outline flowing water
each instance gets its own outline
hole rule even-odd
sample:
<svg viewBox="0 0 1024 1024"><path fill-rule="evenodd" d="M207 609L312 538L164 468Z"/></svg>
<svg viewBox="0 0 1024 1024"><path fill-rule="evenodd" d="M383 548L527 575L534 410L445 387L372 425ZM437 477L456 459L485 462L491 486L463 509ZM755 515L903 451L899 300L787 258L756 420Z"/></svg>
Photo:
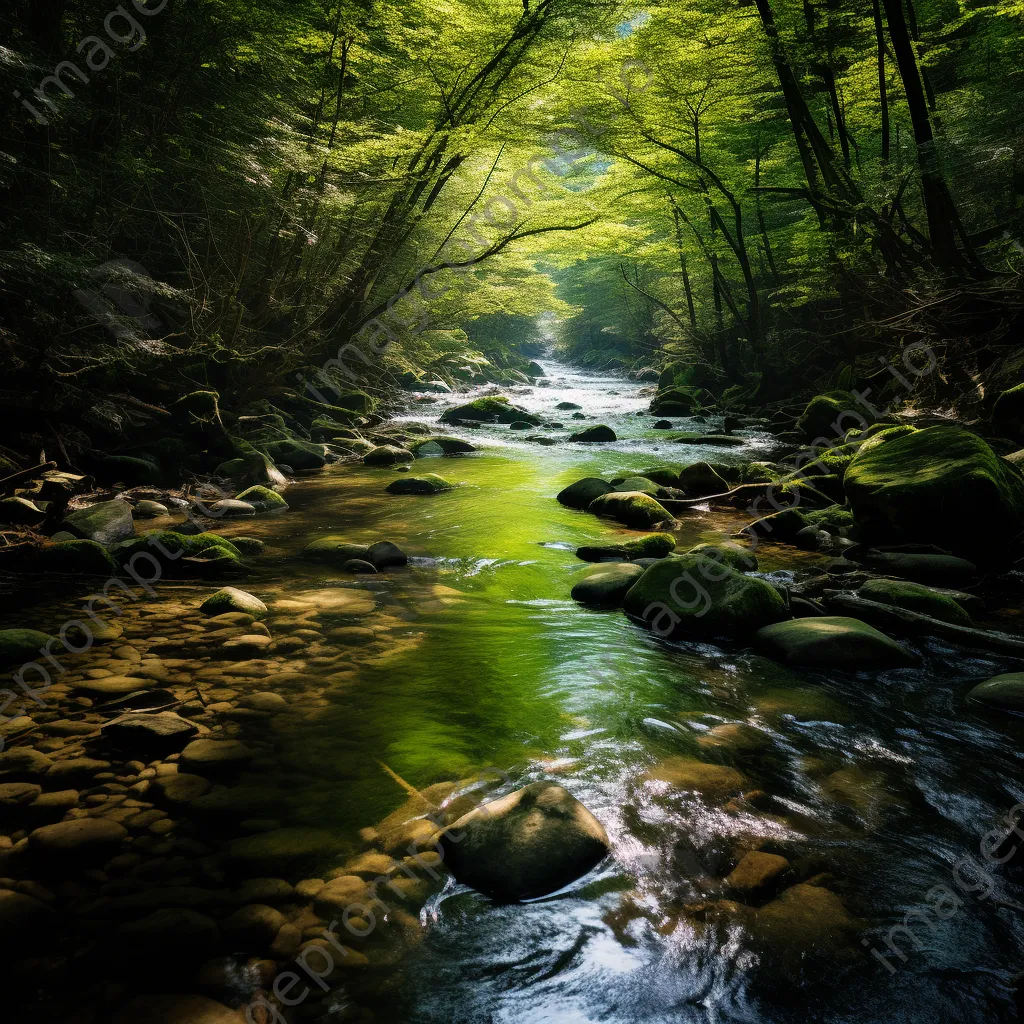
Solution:
<svg viewBox="0 0 1024 1024"><path fill-rule="evenodd" d="M415 788L490 771L506 790L539 779L557 780L594 812L610 833L614 855L564 891L525 904L501 905L450 880L434 886L420 914L420 934L381 970L362 975L350 988L376 1020L420 1024L769 1021L986 1021L1015 1019L1010 980L1019 967L1022 932L1012 861L991 871L992 890L956 862L978 853L980 840L1024 795L1020 780L1020 731L974 714L961 699L968 686L1014 664L921 641L922 667L860 674L789 669L743 648L658 640L615 611L589 611L568 599L572 583L591 568L574 557L575 546L624 534L617 526L560 506L554 495L577 478L695 461L742 462L765 458L774 446L769 435L747 430L743 447L724 449L671 443L643 415L651 396L622 376L585 373L548 361L549 386L508 390L514 402L553 419L556 402L577 402L592 422L612 425L621 440L609 444L540 446L501 425L460 432L482 448L470 457L420 459L414 470L441 473L458 487L430 498L384 494L394 471L341 465L290 486L288 513L222 525L224 535L259 535L269 546L244 586L271 604L270 632L310 638L291 658L254 659L238 668L198 655L182 640L204 629L192 610L209 586L163 583L156 599L124 616L125 639L171 664L177 682L190 678L221 688L220 698L245 688L287 691L296 712L275 734L274 748L289 809L270 816L354 836L399 806L407 796L381 763ZM785 855L795 883L813 878L837 899L818 900L803 887L775 916L736 909L723 878L746 849ZM414 556L409 568L373 578L342 576L296 558L305 543L328 532L363 542L388 537ZM652 767L680 755L738 770L747 800L706 800L651 778ZM358 620L374 637L365 647L338 646L327 627L352 625L346 606L335 619L322 599L338 589L371 593L376 608ZM740 513L687 512L676 539L680 548L727 535L745 524ZM926 906L935 885L958 897L942 919L918 915L895 956L882 937L909 912ZM783 582L820 560L794 549L765 545L758 551L762 571ZM54 598L7 617L49 629L74 603ZM455 397L414 404L406 418L431 425Z"/></svg>

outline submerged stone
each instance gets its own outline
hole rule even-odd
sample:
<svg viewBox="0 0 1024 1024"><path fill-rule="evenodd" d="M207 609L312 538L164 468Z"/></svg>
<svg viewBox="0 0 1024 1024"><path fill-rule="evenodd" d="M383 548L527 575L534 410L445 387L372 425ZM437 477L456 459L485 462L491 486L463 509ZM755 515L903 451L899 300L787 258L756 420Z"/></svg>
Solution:
<svg viewBox="0 0 1024 1024"><path fill-rule="evenodd" d="M425 474L417 477L407 477L394 480L385 488L388 493L399 495L430 495L452 490L452 484L448 481L436 474Z"/></svg>
<svg viewBox="0 0 1024 1024"><path fill-rule="evenodd" d="M414 461L415 455L406 449L386 444L377 446L363 456L363 463L369 466L385 466Z"/></svg>
<svg viewBox="0 0 1024 1024"><path fill-rule="evenodd" d="M593 868L608 853L609 841L603 826L585 806L561 787L551 782L535 782L506 796L485 803L459 818L441 836L445 863L460 882L503 900L519 900L555 892Z"/></svg>
<svg viewBox="0 0 1024 1024"><path fill-rule="evenodd" d="M572 599L583 604L608 607L621 605L622 600L628 590L643 572L643 568L627 561L605 567L590 573L574 585L571 592Z"/></svg>
<svg viewBox="0 0 1024 1024"><path fill-rule="evenodd" d="M60 647L59 641L51 635L32 629L15 628L0 630L0 665L34 662L45 657L45 652Z"/></svg>

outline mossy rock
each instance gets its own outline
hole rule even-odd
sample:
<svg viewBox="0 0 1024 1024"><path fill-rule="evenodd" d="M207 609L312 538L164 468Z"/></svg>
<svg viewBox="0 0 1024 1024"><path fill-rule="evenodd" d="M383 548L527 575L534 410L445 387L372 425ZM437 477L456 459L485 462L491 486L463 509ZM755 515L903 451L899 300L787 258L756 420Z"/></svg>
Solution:
<svg viewBox="0 0 1024 1024"><path fill-rule="evenodd" d="M703 406L699 396L701 389L692 387L672 387L658 393L650 406L650 414L658 416L690 416Z"/></svg>
<svg viewBox="0 0 1024 1024"><path fill-rule="evenodd" d="M739 478L741 483L772 483L780 477L775 465L758 462L751 462L743 465L740 470Z"/></svg>
<svg viewBox="0 0 1024 1024"><path fill-rule="evenodd" d="M681 470L679 466L666 465L648 468L640 471L638 475L648 479L663 487L680 487L679 480Z"/></svg>
<svg viewBox="0 0 1024 1024"><path fill-rule="evenodd" d="M769 584L759 578L747 576L714 559L697 553L666 558L649 567L626 595L624 606L626 613L662 636L713 636L746 637L764 626L782 620L787 614L784 598Z"/></svg>
<svg viewBox="0 0 1024 1024"><path fill-rule="evenodd" d="M670 533L654 533L618 544L598 545L588 545L579 547L576 552L577 557L585 561L593 562L612 561L630 561L640 558L659 558L667 556L675 549L676 542Z"/></svg>
<svg viewBox="0 0 1024 1024"><path fill-rule="evenodd" d="M469 442L459 438L441 435L433 435L415 441L409 444L409 448L418 458L430 454L435 446L444 456L451 456L474 453L478 450L476 446Z"/></svg>
<svg viewBox="0 0 1024 1024"><path fill-rule="evenodd" d="M576 411L581 410L582 407L578 404L570 401L564 401L556 404L555 409L561 411Z"/></svg>
<svg viewBox="0 0 1024 1024"><path fill-rule="evenodd" d="M260 538L245 536L237 536L232 539L232 543L243 556L262 554L266 547L265 542Z"/></svg>
<svg viewBox="0 0 1024 1024"><path fill-rule="evenodd" d="M991 419L993 431L996 435L1018 441L1024 439L1024 383L1001 393L993 408Z"/></svg>
<svg viewBox="0 0 1024 1024"><path fill-rule="evenodd" d="M802 618L768 625L758 631L755 641L769 654L788 664L843 668L853 670L914 665L918 659L885 634L859 619L841 616L823 616L812 618Z"/></svg>
<svg viewBox="0 0 1024 1024"><path fill-rule="evenodd" d="M101 575L109 577L117 574L119 565L107 550L97 542L89 540L68 540L46 545L40 549L40 566L44 572L75 573Z"/></svg>
<svg viewBox="0 0 1024 1024"><path fill-rule="evenodd" d="M415 457L412 452L394 445L384 444L374 448L363 456L363 463L368 466L388 466L413 461Z"/></svg>
<svg viewBox="0 0 1024 1024"><path fill-rule="evenodd" d="M46 513L37 507L34 502L19 496L0 498L0 523L33 527L43 523Z"/></svg>
<svg viewBox="0 0 1024 1024"><path fill-rule="evenodd" d="M215 469L216 475L244 485L282 485L286 482L284 476L264 454L253 449L252 451L219 464Z"/></svg>
<svg viewBox="0 0 1024 1024"><path fill-rule="evenodd" d="M858 416L862 421L867 419L862 408L850 392L842 390L835 390L815 397L810 401L796 423L796 428L807 441L824 441L830 443L843 439L848 428L843 425L844 413L856 415L848 418L855 420Z"/></svg>
<svg viewBox="0 0 1024 1024"><path fill-rule="evenodd" d="M268 609L265 603L250 593L231 587L226 587L205 599L200 605L200 611L205 615L210 617L232 612L239 612L250 615L256 619L264 618L268 613Z"/></svg>
<svg viewBox="0 0 1024 1024"><path fill-rule="evenodd" d="M229 540L213 533L187 535L172 531L153 531L115 545L110 552L120 566L128 566L134 556L143 554L156 558L166 572L173 575L201 575L206 571L215 574L220 571L236 572L242 570L241 553ZM206 555L205 561L210 561L208 553L211 549L219 549L219 556L226 559L220 566L210 565L196 565L194 561ZM145 575L148 571L144 558L139 564L139 573Z"/></svg>
<svg viewBox="0 0 1024 1024"><path fill-rule="evenodd" d="M702 461L690 465L682 469L679 473L676 486L680 487L690 497L702 497L725 493L730 490L730 486L716 469L706 462Z"/></svg>
<svg viewBox="0 0 1024 1024"><path fill-rule="evenodd" d="M720 543L701 543L691 548L686 554L699 555L714 559L731 568L741 572L755 572L758 567L758 561L751 548L728 542Z"/></svg>
<svg viewBox="0 0 1024 1024"><path fill-rule="evenodd" d="M740 447L746 443L746 439L730 435L714 434L703 434L695 432L684 432L679 434L669 435L666 439L676 443L698 446L706 446L727 448L732 447Z"/></svg>
<svg viewBox="0 0 1024 1024"><path fill-rule="evenodd" d="M341 438L327 442L326 447L331 451L344 456L357 456L361 458L378 447L374 444L361 438Z"/></svg>
<svg viewBox="0 0 1024 1024"><path fill-rule="evenodd" d="M254 485L236 495L236 500L242 501L252 505L258 512L280 511L287 510L289 506L285 500L279 493L261 485Z"/></svg>
<svg viewBox="0 0 1024 1024"><path fill-rule="evenodd" d="M314 470L323 468L327 461L325 455L323 445L291 439L271 442L263 445L265 454L275 463L287 465L296 470Z"/></svg>
<svg viewBox="0 0 1024 1024"><path fill-rule="evenodd" d="M998 675L972 688L967 695L968 698L995 709L1024 715L1024 671Z"/></svg>
<svg viewBox="0 0 1024 1024"><path fill-rule="evenodd" d="M879 603L921 613L942 621L958 625L969 626L973 623L967 612L951 597L938 593L926 586L911 582L882 579L870 580L862 586L858 592L859 597Z"/></svg>
<svg viewBox="0 0 1024 1024"><path fill-rule="evenodd" d="M562 489L557 496L559 503L568 507L580 510L587 509L595 499L614 490L613 484L598 477L587 477L579 480Z"/></svg>
<svg viewBox="0 0 1024 1024"><path fill-rule="evenodd" d="M301 555L304 560L326 564L336 567L343 567L345 562L352 560L367 560L369 545L350 542L345 538L335 535L329 535L315 540L306 546Z"/></svg>
<svg viewBox="0 0 1024 1024"><path fill-rule="evenodd" d="M602 443L617 441L617 436L612 428L605 425L594 425L571 435L566 439L570 442L583 443Z"/></svg>
<svg viewBox="0 0 1024 1024"><path fill-rule="evenodd" d="M468 403L448 409L440 418L440 422L449 424L461 420L474 420L484 422L510 423L521 420L536 426L541 424L541 418L511 404L505 396L490 396L476 399Z"/></svg>
<svg viewBox="0 0 1024 1024"><path fill-rule="evenodd" d="M625 561L615 564L606 566L591 572L576 583L571 592L572 599L582 604L597 607L620 607L625 594L645 570L639 566Z"/></svg>
<svg viewBox="0 0 1024 1024"><path fill-rule="evenodd" d="M36 661L43 657L41 651L47 650L47 644L58 644L57 639L45 633L31 629L16 628L0 630L0 664L7 665L22 664Z"/></svg>
<svg viewBox="0 0 1024 1024"><path fill-rule="evenodd" d="M818 510L810 510L801 514L805 524L828 530L837 534L844 530L846 536L852 536L858 531L851 508L837 504Z"/></svg>
<svg viewBox="0 0 1024 1024"><path fill-rule="evenodd" d="M1019 555L1024 514L1024 473L996 455L984 440L953 426L934 426L875 444L876 437L860 451L848 469L845 480L848 500L856 520L868 539L876 541L932 543L980 564L1003 564Z"/></svg>
<svg viewBox="0 0 1024 1024"><path fill-rule="evenodd" d="M64 528L82 539L93 540L108 547L135 537L135 528L131 505L121 499L108 500L68 514L63 524Z"/></svg>
<svg viewBox="0 0 1024 1024"><path fill-rule="evenodd" d="M641 492L656 498L661 486L649 478L637 476L615 478L611 481L616 491L629 492Z"/></svg>
<svg viewBox="0 0 1024 1024"><path fill-rule="evenodd" d="M639 492L621 492L613 491L594 498L587 510L597 515L614 519L624 525L639 529L649 528L659 523L673 521L673 516L657 500L646 494Z"/></svg>
<svg viewBox="0 0 1024 1024"><path fill-rule="evenodd" d="M780 511L753 521L746 527L737 532L737 536L751 534L763 537L772 542L783 543L794 543L798 535L808 524L803 513L795 508L786 508Z"/></svg>
<svg viewBox="0 0 1024 1024"><path fill-rule="evenodd" d="M393 481L384 489L389 493L399 495L429 495L436 494L453 489L453 484L436 474L425 474L417 477L406 476Z"/></svg>

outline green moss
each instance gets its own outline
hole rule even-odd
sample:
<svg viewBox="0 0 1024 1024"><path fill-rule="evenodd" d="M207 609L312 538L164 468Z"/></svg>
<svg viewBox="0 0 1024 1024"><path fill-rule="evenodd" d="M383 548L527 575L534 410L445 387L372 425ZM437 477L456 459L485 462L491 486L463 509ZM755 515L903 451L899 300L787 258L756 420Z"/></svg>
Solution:
<svg viewBox="0 0 1024 1024"><path fill-rule="evenodd" d="M729 492L730 487L717 468L704 461L689 465L680 471L677 485L684 490L688 497L701 497Z"/></svg>
<svg viewBox="0 0 1024 1024"><path fill-rule="evenodd" d="M837 532L844 529L850 532L856 531L856 523L851 509L845 506L837 504L826 508L803 513L803 519L806 525L812 525L816 527L828 529L832 532Z"/></svg>
<svg viewBox="0 0 1024 1024"><path fill-rule="evenodd" d="M368 545L349 542L345 538L335 535L330 535L318 539L307 545L302 554L303 560L327 564L339 567L351 559L365 560L368 552Z"/></svg>
<svg viewBox="0 0 1024 1024"><path fill-rule="evenodd" d="M388 466L400 463L413 461L415 457L413 453L403 448L385 444L373 448L363 456L363 463L369 466Z"/></svg>
<svg viewBox="0 0 1024 1024"><path fill-rule="evenodd" d="M1006 563L1021 551L1021 527L1024 520L1024 473L996 455L981 438L953 426L935 426L874 444L875 438L859 452L846 473L846 493L857 522L870 540L935 544L980 564Z"/></svg>
<svg viewBox="0 0 1024 1024"><path fill-rule="evenodd" d="M843 413L854 413L864 419L863 411L852 394L848 391L836 390L815 397L808 404L796 424L796 428L809 442L824 438L829 441L841 440L844 436L847 428L844 424L844 419L855 420L855 416L844 417Z"/></svg>
<svg viewBox="0 0 1024 1024"><path fill-rule="evenodd" d="M637 492L612 492L597 497L588 507L588 511L597 515L609 517L634 528L648 528L658 523L674 521L672 515L657 501L648 495Z"/></svg>
<svg viewBox="0 0 1024 1024"><path fill-rule="evenodd" d="M597 477L586 477L571 484L561 490L557 496L557 500L562 504L568 507L581 510L587 509L596 498L613 491L613 486L609 482Z"/></svg>
<svg viewBox="0 0 1024 1024"><path fill-rule="evenodd" d="M700 410L702 404L700 396L702 392L700 388L684 386L674 386L658 393L650 406L651 415L670 416L688 416Z"/></svg>
<svg viewBox="0 0 1024 1024"><path fill-rule="evenodd" d="M1024 714L1024 672L1002 674L992 678L976 686L967 694L968 698L992 708L1017 714Z"/></svg>
<svg viewBox="0 0 1024 1024"><path fill-rule="evenodd" d="M196 557L202 552L212 547L216 547L237 558L242 554L229 540L214 533L204 533L193 535L187 535L172 531L153 531L114 545L111 552L118 563L123 565L134 555L140 552L147 552L162 561L167 561L169 557L163 553L168 551L172 557L179 553L184 557Z"/></svg>
<svg viewBox="0 0 1024 1024"><path fill-rule="evenodd" d="M293 439L271 442L263 445L264 452L275 463L287 465L296 470L321 469L326 463L323 445Z"/></svg>
<svg viewBox="0 0 1024 1024"><path fill-rule="evenodd" d="M447 410L439 420L444 423L451 423L457 420L477 420L485 422L511 423L520 420L538 426L543 420L511 404L505 396L486 396Z"/></svg>
<svg viewBox="0 0 1024 1024"><path fill-rule="evenodd" d="M701 543L690 549L687 553L691 555L699 555L714 559L740 572L752 572L757 570L758 564L757 559L750 548L733 543Z"/></svg>
<svg viewBox="0 0 1024 1024"><path fill-rule="evenodd" d="M666 558L649 567L624 597L624 610L662 636L745 636L768 624L781 620L787 615L785 603L777 591L764 580L744 575L714 559L696 553Z"/></svg>
<svg viewBox="0 0 1024 1024"><path fill-rule="evenodd" d="M942 621L965 626L971 625L971 618L955 600L945 595L938 593L923 585L910 582L882 579L870 580L862 586L858 592L859 596L872 601L921 613Z"/></svg>
<svg viewBox="0 0 1024 1024"><path fill-rule="evenodd" d="M618 544L580 546L575 553L583 560L593 562L622 560L627 561L642 558L659 558L669 555L675 548L675 538L666 533L655 533Z"/></svg>
<svg viewBox="0 0 1024 1024"><path fill-rule="evenodd" d="M917 659L913 655L880 631L858 619L840 616L824 616L815 618L802 618L770 625L758 631L757 642L766 651L788 664L795 664L855 669L892 667L915 664Z"/></svg>
<svg viewBox="0 0 1024 1024"><path fill-rule="evenodd" d="M240 536L242 537L234 537L232 541L234 545L243 556L250 555L259 555L264 551L266 546L264 541L255 537Z"/></svg>
<svg viewBox="0 0 1024 1024"><path fill-rule="evenodd" d="M270 511L287 509L288 505L284 498L278 493L262 485L254 485L236 495L236 499L247 502L255 507L259 511Z"/></svg>
<svg viewBox="0 0 1024 1024"><path fill-rule="evenodd" d="M448 456L467 454L477 451L476 446L459 438L442 435L433 435L416 440L409 445L409 449L419 457L421 450L430 445L436 445L441 451L443 455Z"/></svg>
<svg viewBox="0 0 1024 1024"><path fill-rule="evenodd" d="M652 480L645 477L637 476L631 476L629 477L619 477L613 478L611 482L614 486L615 491L629 491L645 493L653 497L657 497L660 486Z"/></svg>
<svg viewBox="0 0 1024 1024"><path fill-rule="evenodd" d="M425 474L418 477L406 476L393 481L384 489L389 493L399 495L430 495L452 490L452 483L435 474Z"/></svg>
<svg viewBox="0 0 1024 1024"><path fill-rule="evenodd" d="M247 592L231 587L226 587L207 597L200 605L200 611L207 616L214 616L230 612L241 612L252 616L257 619L265 617L268 613L268 609L264 602Z"/></svg>
<svg viewBox="0 0 1024 1024"><path fill-rule="evenodd" d="M101 544L90 540L68 540L44 546L40 552L40 565L45 572L81 573L110 576L118 572L118 564Z"/></svg>
<svg viewBox="0 0 1024 1024"><path fill-rule="evenodd" d="M673 465L648 468L640 471L639 475L653 481L661 486L668 487L678 487L681 468Z"/></svg>
<svg viewBox="0 0 1024 1024"><path fill-rule="evenodd" d="M47 648L47 644L56 643L56 638L36 630L19 628L0 630L0 664L9 665L36 661Z"/></svg>

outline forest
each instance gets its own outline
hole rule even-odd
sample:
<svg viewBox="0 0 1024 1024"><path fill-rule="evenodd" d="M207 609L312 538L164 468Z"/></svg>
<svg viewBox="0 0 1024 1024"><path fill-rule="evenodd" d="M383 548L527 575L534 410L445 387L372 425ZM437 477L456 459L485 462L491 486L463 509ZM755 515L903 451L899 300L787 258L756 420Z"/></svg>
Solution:
<svg viewBox="0 0 1024 1024"><path fill-rule="evenodd" d="M14 982L4 1019L157 1024L739 1022L1012 1021L1021 1013L1022 867L1015 861L1024 756L1024 4L1019 0L478 0L11 0L0 13L0 354L0 954Z"/></svg>

